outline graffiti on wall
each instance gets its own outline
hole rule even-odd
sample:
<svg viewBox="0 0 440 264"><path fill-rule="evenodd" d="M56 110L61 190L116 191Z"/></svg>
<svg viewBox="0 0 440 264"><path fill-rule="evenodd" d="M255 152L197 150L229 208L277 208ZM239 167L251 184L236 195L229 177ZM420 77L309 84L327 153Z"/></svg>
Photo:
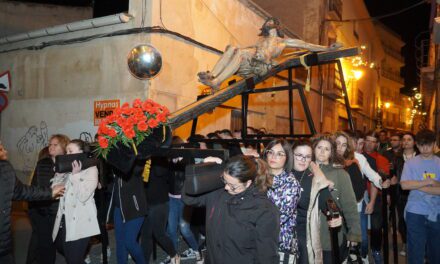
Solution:
<svg viewBox="0 0 440 264"><path fill-rule="evenodd" d="M45 121L41 121L39 126L34 125L30 127L24 135L20 139L17 144L17 147L19 155L22 160L23 164L22 171L32 171L37 161L38 154L41 149L48 145L48 130L47 125Z"/></svg>
<svg viewBox="0 0 440 264"><path fill-rule="evenodd" d="M80 135L79 139L83 140L85 142L90 143L94 142L93 137L92 138L91 133L87 132L81 132Z"/></svg>

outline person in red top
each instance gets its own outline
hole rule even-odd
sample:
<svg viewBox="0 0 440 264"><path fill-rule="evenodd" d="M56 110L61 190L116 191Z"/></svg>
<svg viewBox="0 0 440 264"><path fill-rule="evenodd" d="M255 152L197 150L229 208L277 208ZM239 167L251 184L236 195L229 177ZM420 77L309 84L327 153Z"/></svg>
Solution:
<svg viewBox="0 0 440 264"><path fill-rule="evenodd" d="M382 239L382 205L381 192L373 185L367 183L368 188L370 195L370 200L376 202L368 204L365 210L365 214L371 214L371 247L373 258L375 263L382 263L381 249ZM364 149L367 154L375 159L378 172L381 177L383 181L387 179L390 172L390 165L388 159L381 155L377 152L377 148L379 139L378 133L373 131L366 134L365 143Z"/></svg>

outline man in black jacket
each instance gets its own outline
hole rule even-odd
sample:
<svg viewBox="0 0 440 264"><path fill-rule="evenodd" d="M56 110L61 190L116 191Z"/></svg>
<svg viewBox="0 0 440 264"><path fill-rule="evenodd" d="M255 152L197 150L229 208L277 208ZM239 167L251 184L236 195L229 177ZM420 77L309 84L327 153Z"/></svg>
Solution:
<svg viewBox="0 0 440 264"><path fill-rule="evenodd" d="M10 217L12 202L12 200L47 200L61 196L64 192L64 186L57 186L52 189L47 187L33 187L25 185L16 177L14 169L7 159L7 152L0 142L0 263L5 264L14 264L14 259L12 255L11 230L11 222Z"/></svg>

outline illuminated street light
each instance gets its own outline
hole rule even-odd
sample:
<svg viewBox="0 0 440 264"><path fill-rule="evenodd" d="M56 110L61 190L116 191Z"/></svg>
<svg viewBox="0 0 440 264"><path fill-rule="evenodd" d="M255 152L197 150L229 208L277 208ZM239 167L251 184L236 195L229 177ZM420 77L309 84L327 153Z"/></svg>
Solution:
<svg viewBox="0 0 440 264"><path fill-rule="evenodd" d="M413 90L415 91L419 88L416 87L414 87Z"/></svg>
<svg viewBox="0 0 440 264"><path fill-rule="evenodd" d="M386 109L388 109L391 105L391 103L389 102L387 102L384 104Z"/></svg>
<svg viewBox="0 0 440 264"><path fill-rule="evenodd" d="M415 96L416 99L421 99L422 95L420 93L416 93Z"/></svg>
<svg viewBox="0 0 440 264"><path fill-rule="evenodd" d="M412 111L413 115L414 114L417 112L414 108Z"/></svg>
<svg viewBox="0 0 440 264"><path fill-rule="evenodd" d="M363 76L363 72L359 70L352 70L353 75L356 80L358 80Z"/></svg>

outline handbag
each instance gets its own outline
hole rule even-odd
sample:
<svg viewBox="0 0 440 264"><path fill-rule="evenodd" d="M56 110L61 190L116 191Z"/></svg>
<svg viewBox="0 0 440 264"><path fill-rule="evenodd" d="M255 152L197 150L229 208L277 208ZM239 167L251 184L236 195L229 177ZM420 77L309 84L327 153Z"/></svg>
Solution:
<svg viewBox="0 0 440 264"><path fill-rule="evenodd" d="M212 162L206 163L194 164L186 166L185 171L185 184L184 189L187 194L192 195L198 195L216 190L224 187L224 183L222 181L220 177L224 170L225 165Z"/></svg>
<svg viewBox="0 0 440 264"><path fill-rule="evenodd" d="M55 157L55 172L60 173L72 172L72 162L76 160L81 162L81 169L84 170L90 167L98 165L97 164L97 160L94 158L90 158L88 153L76 153L78 154L73 154L59 155Z"/></svg>

